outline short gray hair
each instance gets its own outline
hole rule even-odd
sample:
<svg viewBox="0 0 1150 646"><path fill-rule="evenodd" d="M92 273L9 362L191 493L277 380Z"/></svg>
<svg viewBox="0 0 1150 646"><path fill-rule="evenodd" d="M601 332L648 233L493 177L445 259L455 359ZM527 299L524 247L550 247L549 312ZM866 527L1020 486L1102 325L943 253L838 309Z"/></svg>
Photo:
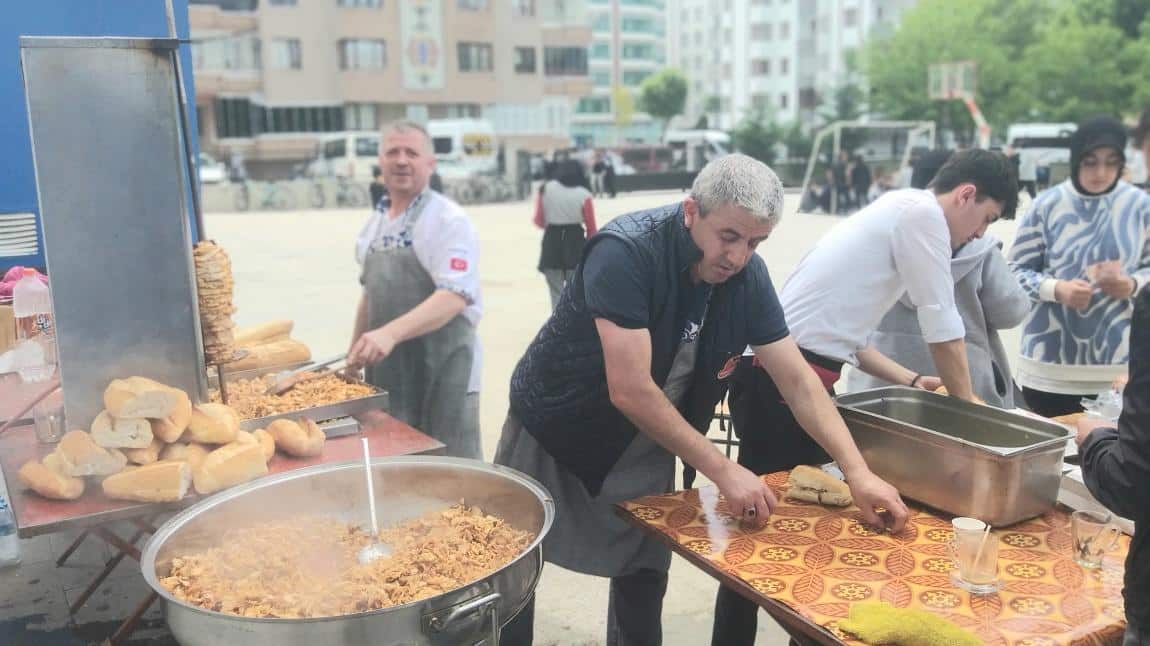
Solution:
<svg viewBox="0 0 1150 646"><path fill-rule="evenodd" d="M414 131L422 134L426 142L429 151L434 151L432 139L426 127L422 124L413 120L403 119L387 122L381 130L380 135L382 145L382 139L392 132L405 133Z"/></svg>
<svg viewBox="0 0 1150 646"><path fill-rule="evenodd" d="M730 204L749 212L756 220L774 226L781 219L783 202L783 187L776 173L763 163L744 154L732 153L710 162L700 171L693 183L690 195L698 204L702 216L725 204Z"/></svg>

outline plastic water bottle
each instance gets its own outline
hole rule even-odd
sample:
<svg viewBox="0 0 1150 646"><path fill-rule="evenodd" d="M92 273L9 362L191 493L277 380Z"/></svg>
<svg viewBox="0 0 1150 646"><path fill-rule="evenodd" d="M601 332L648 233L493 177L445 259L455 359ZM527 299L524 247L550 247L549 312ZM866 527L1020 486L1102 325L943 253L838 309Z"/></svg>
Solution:
<svg viewBox="0 0 1150 646"><path fill-rule="evenodd" d="M17 535L17 530L14 518L5 499L0 496L0 568L4 568L18 565L21 560L19 539Z"/></svg>
<svg viewBox="0 0 1150 646"><path fill-rule="evenodd" d="M56 350L54 321L49 287L43 283L34 268L25 268L23 276L13 288L13 309L16 320L18 341L17 358L19 375L24 382L34 382L48 380L55 372L57 355Z"/></svg>

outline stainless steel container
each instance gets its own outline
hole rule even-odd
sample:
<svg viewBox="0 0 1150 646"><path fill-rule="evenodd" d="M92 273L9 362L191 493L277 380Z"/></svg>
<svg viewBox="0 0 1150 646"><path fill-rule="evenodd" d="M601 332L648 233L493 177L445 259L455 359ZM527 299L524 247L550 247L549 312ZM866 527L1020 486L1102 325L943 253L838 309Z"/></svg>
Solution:
<svg viewBox="0 0 1150 646"><path fill-rule="evenodd" d="M278 419L297 419L302 416L318 422L329 438L356 432L358 427L342 432L330 433L324 421L350 417L374 410L387 411L389 404L389 393L365 382L340 374L335 375L345 381L371 387L374 394L348 400L254 418L241 420L241 429L249 431L267 427L270 423ZM257 379L283 370L302 367L307 361L292 365L223 373L227 384L242 380ZM209 375L208 379L209 387L213 390L218 390L218 376Z"/></svg>
<svg viewBox="0 0 1150 646"><path fill-rule="evenodd" d="M996 526L1006 526L1041 514L1054 506L1061 478L1062 458L1071 430L1058 424L917 389L890 387L844 395L837 398L839 409L871 470L898 488L904 496L952 514L978 518Z"/></svg>
<svg viewBox="0 0 1150 646"><path fill-rule="evenodd" d="M336 646L358 644L377 646L466 645L483 641L490 646L497 644L498 629L520 610L535 588L542 567L541 542L553 523L554 505L547 491L535 481L514 470L477 461L442 457L400 457L372 460L381 524L392 524L462 501L509 521L514 527L536 533L536 538L514 561L483 579L456 590L410 604L350 615L307 619L247 618L211 611L175 599L158 581L168 574L173 556L217 545L221 529L305 514L322 514L370 527L362 462L318 466L265 478L219 493L183 511L160 527L144 549L141 565L145 581L165 599L167 623L182 646L263 645Z"/></svg>

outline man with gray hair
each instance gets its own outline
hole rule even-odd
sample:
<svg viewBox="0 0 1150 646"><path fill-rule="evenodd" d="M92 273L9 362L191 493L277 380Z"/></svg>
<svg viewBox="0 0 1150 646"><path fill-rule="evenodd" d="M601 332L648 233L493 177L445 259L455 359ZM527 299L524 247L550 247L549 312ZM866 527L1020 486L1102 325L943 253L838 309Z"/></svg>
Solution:
<svg viewBox="0 0 1150 646"><path fill-rule="evenodd" d="M869 471L822 384L793 343L764 263L754 250L773 230L782 210L782 187L776 175L762 163L735 153L712 162L700 172L689 195L681 203L620 216L588 240L580 263L550 317L518 363L511 380L510 406L495 461L532 475L548 489L556 504L556 520L542 547L545 559L566 569L611 578L607 643L614 646L661 644L661 611L670 560L669 549L614 514L614 502L673 490L676 455L714 482L733 514L752 525L766 520L777 500L757 475L726 458L704 436L722 392L720 373L750 345L788 400L794 403L800 422L852 476L850 488L866 519L878 524L875 506L891 510L899 527L905 520L905 509L895 489ZM518 646L532 643L533 599L504 630L502 643Z"/></svg>

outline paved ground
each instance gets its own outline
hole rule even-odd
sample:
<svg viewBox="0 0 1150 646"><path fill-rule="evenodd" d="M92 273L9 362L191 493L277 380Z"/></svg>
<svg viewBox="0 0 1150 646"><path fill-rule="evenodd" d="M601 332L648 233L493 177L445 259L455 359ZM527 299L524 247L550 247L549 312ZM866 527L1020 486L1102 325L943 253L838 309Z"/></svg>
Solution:
<svg viewBox="0 0 1150 646"><path fill-rule="evenodd" d="M346 350L359 289L352 241L366 216L363 211L330 211L209 214L206 230L231 253L236 281L237 323L245 325L279 317L296 320L295 336L310 344L316 357ZM493 455L507 405L508 380L513 366L550 311L547 287L535 269L541 233L530 225L530 206L523 202L471 208L483 251L480 263L486 312L479 331L484 348L482 427L485 456ZM98 564L111 555L92 538L65 568L54 568L53 560L71 540L58 534L23 542L24 565L0 573L0 644L78 644L97 640L110 632L147 589L133 563L122 562L104 588L74 617L68 617L66 601L96 572ZM548 565L538 589L536 644L603 644L607 581L573 573ZM665 643L669 646L709 644L715 581L677 557L673 564L664 610ZM788 195L786 217L760 250L779 286L810 246L841 219L833 217L795 214L798 195ZM682 199L678 192L629 195L597 203L601 223L621 213ZM146 627L135 635L140 643L169 643L158 609L151 610ZM785 635L762 613L758 645L786 644ZM1008 242L1013 236L1013 223L999 223L991 231ZM1007 334L1006 347L1017 347L1017 335Z"/></svg>

